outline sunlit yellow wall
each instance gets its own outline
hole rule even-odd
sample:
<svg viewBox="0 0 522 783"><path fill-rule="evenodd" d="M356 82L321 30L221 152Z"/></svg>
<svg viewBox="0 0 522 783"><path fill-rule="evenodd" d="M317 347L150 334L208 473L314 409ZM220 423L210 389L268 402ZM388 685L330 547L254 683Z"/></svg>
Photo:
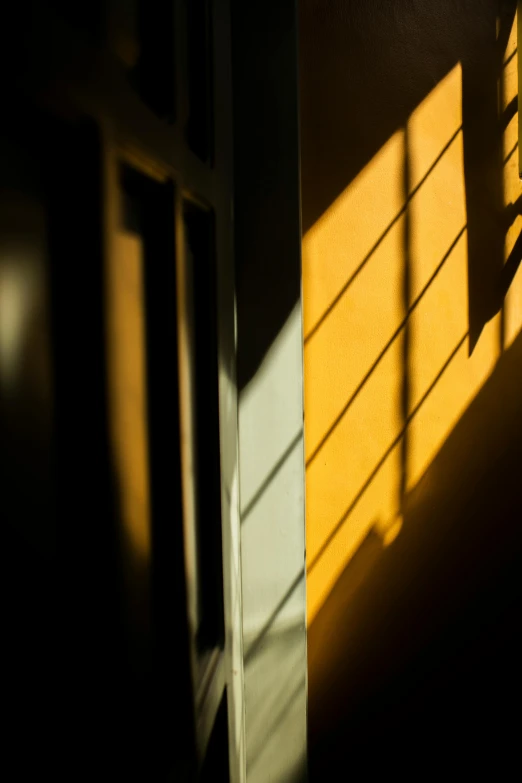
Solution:
<svg viewBox="0 0 522 783"><path fill-rule="evenodd" d="M355 274L375 243L401 210L402 201L403 137L397 132L370 164L303 239L303 255L305 362L305 436L307 456L306 486L307 500L307 558L309 567L384 453L400 431L399 402L402 334L395 339L359 394L357 388L397 329L403 317L401 293L404 217L399 218L359 272ZM370 486L308 576L308 610L310 621L372 523L391 520L397 509L398 450L394 448ZM353 281L342 297L313 334L312 330L342 287L353 277ZM318 453L319 445L347 403L349 407ZM381 188L382 180L389 180L393 187Z"/></svg>
<svg viewBox="0 0 522 783"><path fill-rule="evenodd" d="M365 536L374 527L387 546L401 531L401 497L418 482L467 406L490 375L502 350L511 343L522 327L522 273L520 268L500 311L486 325L470 357L468 337L468 269L462 121L462 67L458 62L421 102L408 119L304 235L303 250L307 544L308 622L312 621ZM517 150L508 157L517 140L519 118L514 116L505 133L504 199L507 206L520 196ZM504 108L517 93L517 55L508 61L499 91ZM506 257L520 232L522 218L516 217L506 236ZM515 24L505 58L517 49Z"/></svg>

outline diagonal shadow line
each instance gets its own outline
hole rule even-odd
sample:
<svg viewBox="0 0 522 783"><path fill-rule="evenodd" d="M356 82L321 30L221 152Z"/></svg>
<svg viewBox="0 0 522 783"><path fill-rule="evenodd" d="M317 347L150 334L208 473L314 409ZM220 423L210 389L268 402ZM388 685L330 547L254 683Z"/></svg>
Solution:
<svg viewBox="0 0 522 783"><path fill-rule="evenodd" d="M517 53L518 49L516 47L515 49L503 63L502 66L504 68L510 63Z"/></svg>
<svg viewBox="0 0 522 783"><path fill-rule="evenodd" d="M515 143L515 144L503 161L503 165L506 165L507 163L518 148L518 142Z"/></svg>
<svg viewBox="0 0 522 783"><path fill-rule="evenodd" d="M511 99L505 108L500 118L500 127L501 131L505 131L511 121L516 115L518 111L518 94Z"/></svg>
<svg viewBox="0 0 522 783"><path fill-rule="evenodd" d="M500 67L503 68L511 58L511 54L507 61L503 60L508 45L511 32L515 19L515 15L516 11L513 5L506 15L501 14L498 18L500 25L497 30L497 39L496 43L499 54Z"/></svg>
<svg viewBox="0 0 522 783"><path fill-rule="evenodd" d="M404 426L385 452L362 486L353 500L345 511L323 543L307 568L307 576L311 572L339 531L343 524L351 513L365 492L388 457L401 440L407 428L418 411L436 385L451 362L465 341L469 333L467 331L459 341L430 385L406 419Z"/></svg>
<svg viewBox="0 0 522 783"><path fill-rule="evenodd" d="M322 438L310 456L306 461L306 469L310 466L341 421L395 340L405 327L409 318L439 273L452 252L465 232L467 225L465 224L461 229L451 244L420 293L412 303L408 309L405 317L390 338L346 403Z"/></svg>
<svg viewBox="0 0 522 783"><path fill-rule="evenodd" d="M284 464L301 440L303 436L303 430L301 429L288 446L279 459L275 464L249 502L241 514L241 524L245 524L244 523L251 512Z"/></svg>
<svg viewBox="0 0 522 783"><path fill-rule="evenodd" d="M273 624L279 614L299 585L305 577L305 573L304 570L299 573L277 605L259 633L246 652L244 656L244 662L247 664L259 648L261 643Z"/></svg>
<svg viewBox="0 0 522 783"><path fill-rule="evenodd" d="M502 300L504 300L514 279L520 265L522 258L522 232L518 237L503 267L501 275L501 290Z"/></svg>
<svg viewBox="0 0 522 783"><path fill-rule="evenodd" d="M406 202L374 244L368 253L345 283L308 334L304 337L304 344L305 346L316 333L351 285L366 265L372 256L399 220L405 213L408 203L416 194L433 171L436 166L462 130L462 126L459 126L440 152L416 186L410 193Z"/></svg>

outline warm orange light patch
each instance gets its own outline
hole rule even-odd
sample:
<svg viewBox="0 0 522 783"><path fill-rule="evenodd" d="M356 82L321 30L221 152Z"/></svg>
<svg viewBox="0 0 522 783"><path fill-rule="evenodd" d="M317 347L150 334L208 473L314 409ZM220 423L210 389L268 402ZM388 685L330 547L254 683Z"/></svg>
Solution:
<svg viewBox="0 0 522 783"><path fill-rule="evenodd" d="M397 449L391 453L340 528L336 528L397 436L401 425L398 409L401 339L392 340L403 319L401 287L404 225L402 172L403 154L402 133L397 133L308 233L303 242L306 443L307 451L307 556L309 565L318 558L308 582L308 604L310 620L373 523L394 515L398 506L395 490L399 466ZM325 541L333 534L332 544L322 551Z"/></svg>
<svg viewBox="0 0 522 783"><path fill-rule="evenodd" d="M121 510L120 518L124 533L136 563L146 564L150 555L149 487L148 482L146 416L144 306L142 245L140 237L122 230L118 234L114 247L114 251L108 261L108 340L110 397L115 471L116 469Z"/></svg>
<svg viewBox="0 0 522 783"><path fill-rule="evenodd" d="M462 72L459 64L432 91L411 116L405 129L398 131L303 238L303 278L305 342L305 404L308 621L312 622L340 575L372 528L379 534L384 546L391 545L401 531L401 488L410 490L421 478L460 417L493 370L501 349L501 313L485 326L470 358L468 343L468 263L462 121ZM505 335L510 342L522 326L522 276L520 269L505 302ZM518 155L513 154L505 166L507 203L519 198ZM505 103L513 96L517 68L516 55L505 69ZM519 235L521 218L517 216L506 238L506 254ZM506 132L506 156L516 140L517 126L510 122Z"/></svg>
<svg viewBox="0 0 522 783"><path fill-rule="evenodd" d="M303 272L305 291L304 323L306 374L314 380L306 385L307 435L306 439L307 457L311 454L357 387L397 327L402 316L400 289L403 238L400 212L403 201L401 179L403 153L401 133L394 136L375 158L305 236L303 243ZM328 313L328 309L344 288L343 294ZM378 247L371 253L372 247L380 240ZM382 187L387 180L393 187Z"/></svg>

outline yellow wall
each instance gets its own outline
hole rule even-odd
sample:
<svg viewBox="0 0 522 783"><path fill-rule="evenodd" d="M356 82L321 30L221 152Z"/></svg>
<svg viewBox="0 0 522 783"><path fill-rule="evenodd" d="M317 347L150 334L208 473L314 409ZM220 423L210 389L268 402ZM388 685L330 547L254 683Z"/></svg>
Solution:
<svg viewBox="0 0 522 783"><path fill-rule="evenodd" d="M463 125L463 71L470 62L456 60L413 107L375 153L327 206L307 220L306 202L313 189L324 191L306 156L318 155L329 123L335 148L335 115L362 110L325 87L326 96L313 106L316 74L306 64L303 70L304 176L305 227L303 255L308 623L312 623L340 576L371 530L388 546L401 534L403 499L420 480L467 407L493 371L500 356L522 329L522 269L486 317L475 345L469 341L473 259L469 257L468 210L477 193L470 193L465 170L466 129ZM521 195L518 167L518 114L509 121L503 135L503 198L506 209L496 219L505 221L505 260L521 232L522 218L509 208ZM516 23L504 54L505 66L498 84L500 114L517 95ZM332 55L324 48L325 68L332 70ZM346 148L357 141L355 132L346 135ZM352 69L351 80L362 78Z"/></svg>

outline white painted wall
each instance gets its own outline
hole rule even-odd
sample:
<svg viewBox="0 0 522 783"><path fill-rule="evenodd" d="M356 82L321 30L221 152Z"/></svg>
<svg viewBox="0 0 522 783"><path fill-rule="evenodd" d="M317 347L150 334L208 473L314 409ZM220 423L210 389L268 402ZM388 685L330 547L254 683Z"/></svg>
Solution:
<svg viewBox="0 0 522 783"><path fill-rule="evenodd" d="M306 748L306 590L304 497L302 328L301 305L298 301L255 375L240 396L239 417L240 493L243 606L243 642L246 712L247 782L255 782L301 780Z"/></svg>

